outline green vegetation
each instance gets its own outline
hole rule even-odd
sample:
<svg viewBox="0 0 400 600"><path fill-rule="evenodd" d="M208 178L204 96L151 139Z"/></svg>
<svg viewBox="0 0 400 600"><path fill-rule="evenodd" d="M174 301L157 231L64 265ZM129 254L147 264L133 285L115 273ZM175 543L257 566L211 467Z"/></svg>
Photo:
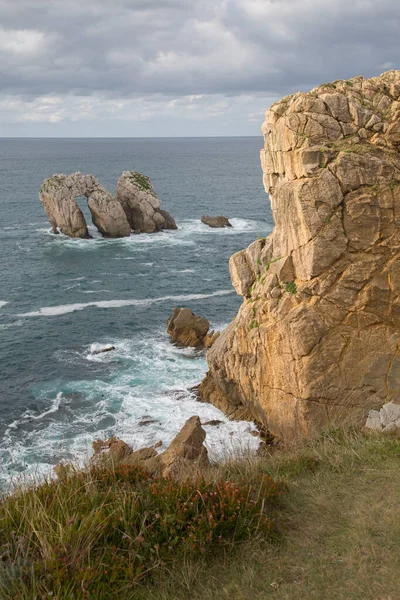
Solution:
<svg viewBox="0 0 400 600"><path fill-rule="evenodd" d="M150 477L136 469L119 470L107 468L81 473L67 472L61 479L28 489L19 489L0 504L0 599L40 600L50 597L60 600L88 598L142 600L369 600L397 598L400 587L399 541L400 438L393 434L384 435L351 427L337 429L332 427L317 438L287 447L265 446L263 456L234 458L214 468L202 479L185 480L179 483ZM197 534L196 542L191 538L190 532Z"/></svg>
<svg viewBox="0 0 400 600"><path fill-rule="evenodd" d="M176 561L182 566L188 559L196 560L211 553L230 552L234 545L258 534L271 540L272 532L271 510L282 492L269 476L260 471L249 481L239 475L228 479L210 476L177 480L153 475L138 466L92 466L83 472L64 468L60 479L46 481L29 489L21 489L0 501L0 598L40 599L51 596L57 598L133 598L140 582L149 582L154 571L163 571L165 577Z"/></svg>
<svg viewBox="0 0 400 600"><path fill-rule="evenodd" d="M352 81L348 80L344 82L348 85L348 86L353 87L354 85Z"/></svg>
<svg viewBox="0 0 400 600"><path fill-rule="evenodd" d="M265 264L265 271L268 271L271 265L276 262L280 260L281 258L282 257L279 257L272 259Z"/></svg>
<svg viewBox="0 0 400 600"><path fill-rule="evenodd" d="M250 331L251 330L255 328L258 328L259 326L258 320L254 319L250 322L249 327Z"/></svg>
<svg viewBox="0 0 400 600"><path fill-rule="evenodd" d="M151 191L152 189L151 182L150 184L150 179L146 176L138 172L131 172L129 178L133 181L143 190L147 191Z"/></svg>
<svg viewBox="0 0 400 600"><path fill-rule="evenodd" d="M284 287L285 291L292 294L296 294L297 293L297 289L296 284L294 281L290 281L288 282L284 282Z"/></svg>

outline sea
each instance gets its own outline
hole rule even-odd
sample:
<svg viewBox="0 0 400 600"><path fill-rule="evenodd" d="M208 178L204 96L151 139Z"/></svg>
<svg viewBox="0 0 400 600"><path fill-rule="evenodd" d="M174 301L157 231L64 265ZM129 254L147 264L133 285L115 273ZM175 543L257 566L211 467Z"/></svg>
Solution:
<svg viewBox="0 0 400 600"><path fill-rule="evenodd" d="M272 230L272 218L268 197L263 189L259 155L262 137L230 138L0 139L0 489L34 476L49 473L58 461L85 461L90 458L92 440L117 435L135 448L161 441L164 449L190 416L199 415L202 422L221 420L219 425L205 425L206 441L211 460L220 460L242 451L254 451L259 443L251 423L230 421L212 405L197 402L190 389L201 381L207 370L205 354L171 345L165 323L175 307L187 307L209 320L213 329L222 330L235 315L241 303L232 286L228 266L229 256ZM137 170L149 176L164 207L177 221L178 230L104 240L93 226L88 227L94 239L82 240L53 234L37 194L44 179L54 174L79 171L95 175L105 187L114 192L118 177L125 170ZM228 216L233 228L212 229L200 222L202 214ZM77 198L88 223L92 223L85 198ZM92 352L112 344L116 350L96 355Z"/></svg>

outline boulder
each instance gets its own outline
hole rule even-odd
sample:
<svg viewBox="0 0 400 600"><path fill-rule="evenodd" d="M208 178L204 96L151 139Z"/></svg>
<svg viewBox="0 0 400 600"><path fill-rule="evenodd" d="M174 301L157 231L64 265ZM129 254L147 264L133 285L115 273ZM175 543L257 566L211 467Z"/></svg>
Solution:
<svg viewBox="0 0 400 600"><path fill-rule="evenodd" d="M231 223L229 222L228 218L227 218L223 216L214 216L214 217L206 215L201 216L201 222L207 225L212 228L232 227Z"/></svg>
<svg viewBox="0 0 400 600"><path fill-rule="evenodd" d="M114 464L125 464L130 465L139 464L150 471L159 472L165 477L170 476L175 476L193 469L203 470L210 465L207 450L204 444L206 434L197 415L189 418L166 450L158 455L156 448L161 446L160 441L153 446L133 451L131 447L120 439L113 437L106 441L98 440L92 443L94 454L94 461L110 461Z"/></svg>
<svg viewBox="0 0 400 600"><path fill-rule="evenodd" d="M94 176L77 172L70 175L54 175L43 182L40 190L39 197L47 214L54 233L61 232L70 237L81 238L88 238L89 236L86 222L82 212L76 202L76 198L80 196L86 196L94 224L104 237L122 237L130 235L131 229L121 205L98 181Z"/></svg>
<svg viewBox="0 0 400 600"><path fill-rule="evenodd" d="M121 205L132 230L138 233L151 233L166 229L177 229L176 223L170 214L166 211L161 209L161 203L155 192L150 179L138 172L134 171L124 171L118 181L116 191L116 198Z"/></svg>
<svg viewBox="0 0 400 600"><path fill-rule="evenodd" d="M188 308L175 308L167 323L167 332L171 337L171 342L184 347L205 348L211 347L219 335L219 332L209 331L210 324L208 320L202 317L197 316Z"/></svg>
<svg viewBox="0 0 400 600"><path fill-rule="evenodd" d="M201 470L207 468L210 464L207 450L203 443L206 437L206 433L202 427L199 416L193 416L188 419L183 427L171 443L167 450L159 455L159 459L163 475L166 476L177 474L188 467L196 467Z"/></svg>
<svg viewBox="0 0 400 600"><path fill-rule="evenodd" d="M333 422L354 420L363 424L368 411L398 400L400 393L400 159L398 125L400 118L400 71L390 71L372 79L357 77L320 86L307 93L299 92L277 102L267 111L263 125L264 145L261 155L264 184L271 203L275 226L268 238L257 241L231 258L230 268L233 285L243 301L235 320L223 331L207 355L209 371L199 390L202 399L213 403L232 417L254 419L283 441L310 435ZM376 414L370 420L376 424Z"/></svg>
<svg viewBox="0 0 400 600"><path fill-rule="evenodd" d="M383 407L379 410L370 410L368 416L365 426L366 428L386 433L396 431L400 432L400 404L392 402L390 402L383 405Z"/></svg>

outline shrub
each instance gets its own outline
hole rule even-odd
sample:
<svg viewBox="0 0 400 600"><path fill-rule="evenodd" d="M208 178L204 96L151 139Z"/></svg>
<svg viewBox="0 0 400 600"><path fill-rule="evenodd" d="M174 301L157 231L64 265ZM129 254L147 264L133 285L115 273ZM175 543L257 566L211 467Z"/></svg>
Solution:
<svg viewBox="0 0 400 600"><path fill-rule="evenodd" d="M187 557L201 556L220 547L226 548L259 532L270 538L271 533L270 508L281 491L269 476L258 474L253 481L207 481L205 477L179 481L152 475L138 466L125 466L113 467L103 465L80 472L67 471L59 480L47 481L33 488L18 491L0 501L0 597L46 597L50 593L57 597L90 598L114 597L117 591L130 589L156 569ZM25 585L25 594L18 595ZM13 596L12 586L17 590Z"/></svg>

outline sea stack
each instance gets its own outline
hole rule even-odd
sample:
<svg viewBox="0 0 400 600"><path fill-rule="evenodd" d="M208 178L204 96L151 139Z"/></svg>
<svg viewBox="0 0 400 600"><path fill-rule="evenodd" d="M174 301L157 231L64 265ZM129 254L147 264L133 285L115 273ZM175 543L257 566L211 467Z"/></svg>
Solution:
<svg viewBox="0 0 400 600"><path fill-rule="evenodd" d="M77 203L76 198L80 196L86 196L93 223L103 236L115 238L129 236L132 230L137 233L145 232L151 233L165 229L177 229L176 223L169 213L160 209L161 203L155 193L151 182L149 178L135 171L125 171L118 181L116 198L100 184L93 175L87 175L77 172L70 175L58 174L46 179L41 186L39 197L49 218L53 233L63 233L69 237L82 238L90 238L84 216Z"/></svg>
<svg viewBox="0 0 400 600"><path fill-rule="evenodd" d="M285 440L310 434L331 422L353 418L363 422L368 411L400 398L400 71L390 71L370 80L359 77L322 85L307 93L296 93L277 102L267 111L263 126L264 142L261 158L265 188L270 198L275 225L273 232L232 257L230 263L231 276L236 292L245 298L236 318L223 332L207 355L209 371L200 388L200 395L234 417L247 416L263 424L273 434Z"/></svg>
<svg viewBox="0 0 400 600"><path fill-rule="evenodd" d="M124 171L119 179L117 183L116 194L117 199L122 206L132 230L138 233L151 233L165 229L177 229L176 223L172 217L167 211L161 210L161 202L155 192L150 179L142 174L135 171Z"/></svg>

